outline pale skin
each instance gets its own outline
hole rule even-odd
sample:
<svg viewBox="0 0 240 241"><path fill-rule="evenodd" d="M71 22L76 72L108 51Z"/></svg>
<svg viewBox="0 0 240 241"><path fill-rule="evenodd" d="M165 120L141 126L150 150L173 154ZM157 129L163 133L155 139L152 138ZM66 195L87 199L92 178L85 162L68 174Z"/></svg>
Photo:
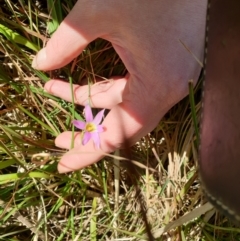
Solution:
<svg viewBox="0 0 240 241"><path fill-rule="evenodd" d="M105 130L101 135L101 150L107 154L117 149L124 147L124 143L133 144L138 140L156 127L163 116L170 108L188 94L188 80L194 80L195 84L200 74L201 66L185 48L182 43L201 61L203 57L207 0L198 1L184 0L180 1L170 0L166 1L160 0L124 0L120 1L110 0L79 0L46 45L36 56L33 63L34 67L41 70L53 70L64 66L80 54L89 43L97 38L102 38L110 41L124 63L128 71L127 76L114 78L114 80L101 85L97 85L92 89L91 98L94 107L111 109L103 122ZM81 142L80 134L76 134L74 148L64 155L59 162L58 169L61 173L80 169L96 162L103 157L103 153L96 150L92 141L83 146ZM71 102L70 84L55 79L47 82L44 88L50 93ZM75 102L80 105L86 104L88 86L80 86L74 85ZM62 133L55 139L55 145L61 148L69 149L71 144L71 131Z"/></svg>

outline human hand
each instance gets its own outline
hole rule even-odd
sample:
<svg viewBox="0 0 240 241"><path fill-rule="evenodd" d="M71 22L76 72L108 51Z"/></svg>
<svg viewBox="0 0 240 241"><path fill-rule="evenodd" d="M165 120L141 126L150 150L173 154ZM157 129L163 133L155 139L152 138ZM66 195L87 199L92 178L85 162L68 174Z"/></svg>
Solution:
<svg viewBox="0 0 240 241"><path fill-rule="evenodd" d="M111 109L103 123L105 130L101 135L101 152L97 152L92 141L83 147L79 134L75 135L74 148L62 157L58 166L59 172L66 172L79 169L94 163L103 157L103 152L109 153L123 146L125 141L129 144L133 144L153 129L168 110L188 93L188 81L192 79L197 82L201 67L194 58L181 43L182 41L200 61L203 56L206 10L207 0L195 1L186 0L182 1L140 0L136 1L132 0L117 1L107 0L79 0L44 48L38 53L33 62L33 67L42 70L50 70L62 67L79 55L89 43L97 38L102 38L110 41L124 63L128 71L128 75L122 78L117 78L112 82L94 86L91 90L91 101L94 107ZM57 80L51 80L44 86L47 91L70 102L71 100L70 84ZM88 86L80 86L74 85L75 103L85 105L87 100ZM55 142L58 147L69 149L71 141L71 132L64 132L57 137Z"/></svg>

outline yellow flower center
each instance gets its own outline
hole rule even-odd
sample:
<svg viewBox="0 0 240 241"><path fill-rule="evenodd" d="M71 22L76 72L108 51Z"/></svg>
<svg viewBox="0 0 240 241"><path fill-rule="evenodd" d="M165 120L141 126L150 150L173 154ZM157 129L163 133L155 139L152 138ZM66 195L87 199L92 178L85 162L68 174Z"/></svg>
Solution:
<svg viewBox="0 0 240 241"><path fill-rule="evenodd" d="M85 129L87 130L85 131L91 132L96 130L96 125L92 123L87 123Z"/></svg>

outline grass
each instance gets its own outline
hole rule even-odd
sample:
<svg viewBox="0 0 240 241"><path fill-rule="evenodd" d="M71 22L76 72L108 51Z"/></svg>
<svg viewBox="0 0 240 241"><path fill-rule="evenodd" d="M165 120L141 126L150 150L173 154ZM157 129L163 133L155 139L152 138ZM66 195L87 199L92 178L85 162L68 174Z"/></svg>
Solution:
<svg viewBox="0 0 240 241"><path fill-rule="evenodd" d="M43 85L49 78L58 77L81 84L81 80L86 77L91 83L95 76L109 77L113 75L125 75L126 69L108 42L99 39L89 45L77 59L64 68L55 71L41 72L31 68L32 58L56 29L76 1L12 1L4 0L0 9L0 172L0 241L35 240L45 241L110 240L148 240L146 224L141 209L145 212L152 233L156 240L240 240L240 230L208 204L202 193L197 173L198 153L198 122L200 114L201 79L195 90L190 84L190 102L188 96L171 109L154 130L132 147L131 151L136 178L131 178L132 174L127 161L123 159L125 154L120 151L106 157L98 163L70 174L59 174L56 169L59 158L65 150L60 150L54 146L54 138L63 131L71 129L71 115L81 119L81 108L74 109L72 104L43 92Z"/></svg>

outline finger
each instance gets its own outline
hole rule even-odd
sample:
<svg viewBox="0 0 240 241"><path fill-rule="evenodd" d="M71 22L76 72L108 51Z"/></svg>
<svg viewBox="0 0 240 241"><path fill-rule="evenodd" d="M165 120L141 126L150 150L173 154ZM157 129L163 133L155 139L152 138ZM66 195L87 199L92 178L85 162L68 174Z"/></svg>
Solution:
<svg viewBox="0 0 240 241"><path fill-rule="evenodd" d="M32 66L37 69L46 70L56 69L61 67L65 65L80 54L87 45L89 43L104 33L102 29L105 29L104 22L98 19L101 24L96 24L96 19L98 15L95 7L88 3L82 5L79 0L74 7L68 15L60 25L56 32L52 36L45 47L36 55L33 61Z"/></svg>
<svg viewBox="0 0 240 241"><path fill-rule="evenodd" d="M100 146L100 150L95 148L92 140L84 146L81 143L81 138L79 134L75 134L75 143L74 148L64 155L61 159L58 166L58 170L62 173L80 169L89 165L101 159L105 155L102 153L109 153L124 146L124 142L127 140L128 146L132 144L141 137L148 133L151 129L152 130L158 121L162 116L158 116L157 118L149 118L148 108L144 108L143 112L134 111L139 109L132 105L125 105L122 103L113 108L109 113L102 124L106 130L102 133L100 133L100 138L101 142ZM66 132L59 135L54 143L59 147L64 148L70 148L71 140L71 132ZM158 114L163 115L165 111L163 112L159 111Z"/></svg>
<svg viewBox="0 0 240 241"><path fill-rule="evenodd" d="M79 55L87 45L90 42L95 38L87 35L81 34L72 28L70 28L67 21L62 22L60 26L57 31L53 35L51 39L50 39L45 47L39 51L33 60L32 65L33 68L46 71L48 70L57 69L69 63L73 59ZM71 48L68 47L71 46Z"/></svg>
<svg viewBox="0 0 240 241"><path fill-rule="evenodd" d="M91 86L87 85L83 86L73 85L74 100L76 104L85 105L90 101L92 106L98 108L105 108L110 109L114 106L122 102L122 94L126 84L128 78L114 77L110 80L99 82ZM46 91L67 101L72 102L72 96L71 87L69 83L64 82L60 80L51 80L46 83L44 87Z"/></svg>
<svg viewBox="0 0 240 241"><path fill-rule="evenodd" d="M60 173L68 172L70 171L74 171L87 166L90 165L98 160L100 160L104 155L103 151L101 151L101 149L96 150L92 140L86 145L84 147L82 144L82 138L81 133L75 133L74 138L74 148L72 149L63 156L58 165L58 169ZM59 148L69 149L71 145L72 133L73 132L64 132L57 137L55 141L56 146L61 147Z"/></svg>

